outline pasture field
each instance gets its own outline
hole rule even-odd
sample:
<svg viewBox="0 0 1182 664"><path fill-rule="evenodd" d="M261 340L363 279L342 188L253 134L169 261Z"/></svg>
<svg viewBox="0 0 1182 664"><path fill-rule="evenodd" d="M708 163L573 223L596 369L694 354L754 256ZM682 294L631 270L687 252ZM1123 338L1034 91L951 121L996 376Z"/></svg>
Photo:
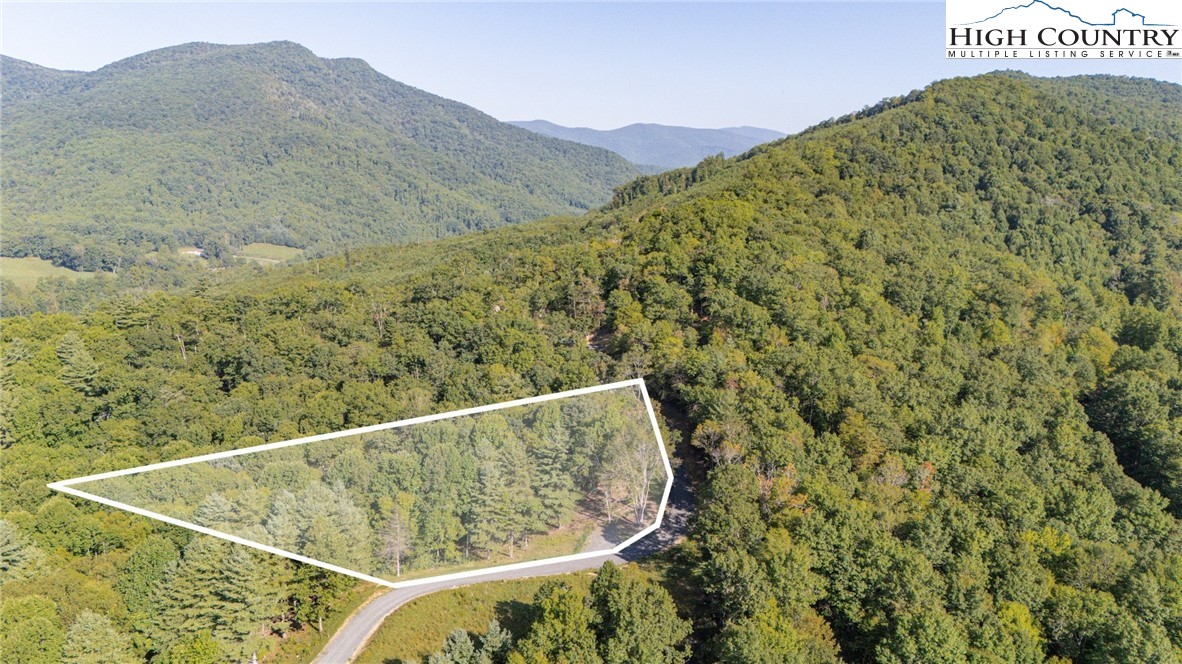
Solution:
<svg viewBox="0 0 1182 664"><path fill-rule="evenodd" d="M19 288L26 289L33 287L39 279L60 277L71 278L83 278L93 276L92 272L81 272L55 266L49 261L33 257L16 258L8 257L0 257L0 277L12 280Z"/></svg>
<svg viewBox="0 0 1182 664"><path fill-rule="evenodd" d="M304 253L302 249L267 243L256 243L247 244L236 256L267 264L272 264L293 259Z"/></svg>

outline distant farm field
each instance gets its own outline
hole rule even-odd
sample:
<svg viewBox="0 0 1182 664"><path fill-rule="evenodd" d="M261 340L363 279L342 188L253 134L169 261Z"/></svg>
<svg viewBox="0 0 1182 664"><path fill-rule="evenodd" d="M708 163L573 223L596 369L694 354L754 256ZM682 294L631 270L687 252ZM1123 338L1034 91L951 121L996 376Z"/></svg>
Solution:
<svg viewBox="0 0 1182 664"><path fill-rule="evenodd" d="M0 274L3 278L12 280L19 288L26 289L33 287L39 279L60 277L71 278L93 277L93 273L76 271L56 266L48 261L33 257L18 258L0 257Z"/></svg>
<svg viewBox="0 0 1182 664"><path fill-rule="evenodd" d="M294 259L303 253L302 249L266 243L251 243L244 247L236 256L264 263L275 263Z"/></svg>

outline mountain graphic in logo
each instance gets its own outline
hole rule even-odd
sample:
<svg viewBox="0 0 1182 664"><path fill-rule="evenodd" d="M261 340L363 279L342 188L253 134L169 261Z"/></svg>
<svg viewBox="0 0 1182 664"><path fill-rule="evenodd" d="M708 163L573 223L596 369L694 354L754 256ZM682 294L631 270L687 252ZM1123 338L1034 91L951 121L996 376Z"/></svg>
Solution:
<svg viewBox="0 0 1182 664"><path fill-rule="evenodd" d="M1144 27L1167 27L1174 24L1156 23L1148 22L1146 16L1123 7L1117 9L1111 13L1111 21L1102 23L1091 22L1067 9L1049 4L1043 0L1033 0L1029 3L1005 8L993 15L983 19L960 25L976 25L992 21L1008 14L1028 13L1024 10L1038 11L1042 8L1060 13L1090 27L1115 27L1118 22L1135 22L1136 25Z"/></svg>

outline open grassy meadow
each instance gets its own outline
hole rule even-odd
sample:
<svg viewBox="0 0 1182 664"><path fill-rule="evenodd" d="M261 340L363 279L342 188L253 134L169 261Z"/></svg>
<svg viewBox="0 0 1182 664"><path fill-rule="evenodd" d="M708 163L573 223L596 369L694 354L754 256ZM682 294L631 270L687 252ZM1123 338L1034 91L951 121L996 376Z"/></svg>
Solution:
<svg viewBox="0 0 1182 664"><path fill-rule="evenodd" d="M266 243L259 243L255 242L243 247L236 257L243 258L266 264L273 264L293 259L304 253L302 249Z"/></svg>
<svg viewBox="0 0 1182 664"><path fill-rule="evenodd" d="M48 261L33 257L16 258L6 257L0 257L0 277L12 280L19 288L26 289L33 287L39 279L60 277L71 278L83 278L93 276L93 273L76 271L56 266Z"/></svg>

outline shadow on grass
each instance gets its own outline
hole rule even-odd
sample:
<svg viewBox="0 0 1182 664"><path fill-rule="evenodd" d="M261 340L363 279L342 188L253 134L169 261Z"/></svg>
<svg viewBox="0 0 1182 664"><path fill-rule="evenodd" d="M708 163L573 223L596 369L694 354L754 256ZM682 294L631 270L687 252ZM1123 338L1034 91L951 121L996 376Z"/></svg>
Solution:
<svg viewBox="0 0 1182 664"><path fill-rule="evenodd" d="M495 616L501 627L513 634L515 641L523 637L528 630L534 619L534 610L531 604L518 600L505 600L495 603Z"/></svg>

